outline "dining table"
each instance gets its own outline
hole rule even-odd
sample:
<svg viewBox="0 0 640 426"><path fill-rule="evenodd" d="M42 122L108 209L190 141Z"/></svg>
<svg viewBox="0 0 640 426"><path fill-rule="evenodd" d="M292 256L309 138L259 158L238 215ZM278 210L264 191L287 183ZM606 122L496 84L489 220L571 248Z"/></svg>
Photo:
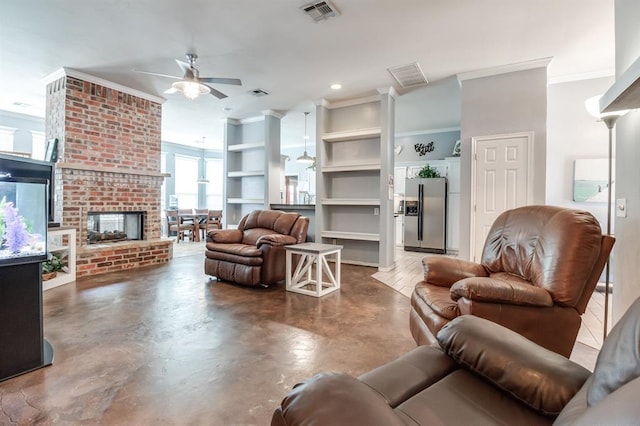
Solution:
<svg viewBox="0 0 640 426"><path fill-rule="evenodd" d="M206 221L208 213L197 213L193 211L191 212L178 212L179 219L182 224L188 223L192 223L193 226L192 231L192 236L191 240L194 242L200 242L200 230L199 225L204 221Z"/></svg>

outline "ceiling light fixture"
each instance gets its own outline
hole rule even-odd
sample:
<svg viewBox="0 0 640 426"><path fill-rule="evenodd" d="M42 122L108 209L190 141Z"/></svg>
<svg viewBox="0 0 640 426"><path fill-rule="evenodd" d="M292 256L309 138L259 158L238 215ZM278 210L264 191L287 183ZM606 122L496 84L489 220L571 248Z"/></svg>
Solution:
<svg viewBox="0 0 640 426"><path fill-rule="evenodd" d="M201 95L205 95L210 93L211 89L207 86L196 81L183 80L172 83L172 87L176 90L183 93L185 97L192 101Z"/></svg>
<svg viewBox="0 0 640 426"><path fill-rule="evenodd" d="M305 163L309 164L314 162L316 160L315 159L307 154L306 147L306 143L308 138L307 131L307 117L309 113L310 112L305 112L305 123L304 144L304 153L303 155L298 157L297 161L301 163Z"/></svg>
<svg viewBox="0 0 640 426"><path fill-rule="evenodd" d="M343 86L339 83L335 83L331 85L330 88L334 90L340 90L342 87Z"/></svg>

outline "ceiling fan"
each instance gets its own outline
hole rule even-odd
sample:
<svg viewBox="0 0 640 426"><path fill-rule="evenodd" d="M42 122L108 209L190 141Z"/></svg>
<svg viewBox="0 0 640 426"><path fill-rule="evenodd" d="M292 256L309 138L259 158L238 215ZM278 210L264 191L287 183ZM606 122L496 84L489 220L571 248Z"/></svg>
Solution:
<svg viewBox="0 0 640 426"><path fill-rule="evenodd" d="M179 77L165 74L136 70L135 71L141 73L171 78L181 80L173 83L171 87L163 93L170 94L180 92L184 94L188 99L193 100L199 96L210 93L220 99L226 98L228 96L204 83L228 84L233 85L242 85L241 80L236 78L200 77L198 69L194 65L198 57L196 53L186 53L187 63L176 59L176 62L184 74L183 77Z"/></svg>

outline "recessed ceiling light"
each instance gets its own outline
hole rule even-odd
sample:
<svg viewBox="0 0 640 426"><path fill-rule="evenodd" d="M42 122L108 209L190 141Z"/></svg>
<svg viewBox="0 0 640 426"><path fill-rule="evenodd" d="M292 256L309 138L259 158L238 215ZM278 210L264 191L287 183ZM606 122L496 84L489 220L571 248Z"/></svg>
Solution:
<svg viewBox="0 0 640 426"><path fill-rule="evenodd" d="M339 83L335 83L331 85L331 89L336 90L340 90L342 87L343 86Z"/></svg>

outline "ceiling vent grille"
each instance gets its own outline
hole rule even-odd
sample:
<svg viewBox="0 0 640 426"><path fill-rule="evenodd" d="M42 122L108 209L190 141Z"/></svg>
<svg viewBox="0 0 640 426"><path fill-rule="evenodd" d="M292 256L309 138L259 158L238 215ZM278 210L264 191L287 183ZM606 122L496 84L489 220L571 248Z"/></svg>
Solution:
<svg viewBox="0 0 640 426"><path fill-rule="evenodd" d="M261 97L269 95L269 92L266 91L258 88L259 89L254 89L247 92L257 97Z"/></svg>
<svg viewBox="0 0 640 426"><path fill-rule="evenodd" d="M339 15L339 11L332 4L327 1L322 1L318 2L316 1L303 6L302 5L301 9L310 16L313 20L317 22Z"/></svg>
<svg viewBox="0 0 640 426"><path fill-rule="evenodd" d="M388 70L402 88L406 88L428 84L428 82L418 63L416 62L411 64L389 68Z"/></svg>

